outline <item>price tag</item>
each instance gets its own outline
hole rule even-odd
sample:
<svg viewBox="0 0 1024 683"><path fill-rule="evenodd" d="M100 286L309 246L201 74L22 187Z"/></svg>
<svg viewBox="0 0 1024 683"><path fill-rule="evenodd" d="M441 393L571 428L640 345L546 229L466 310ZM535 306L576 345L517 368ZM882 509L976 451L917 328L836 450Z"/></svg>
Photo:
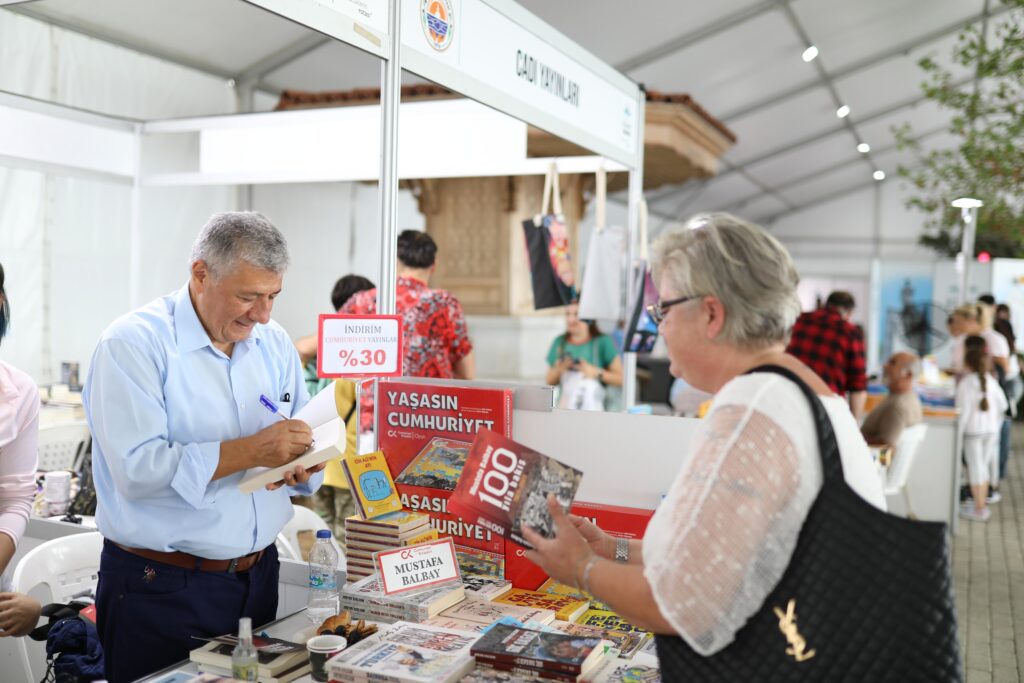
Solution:
<svg viewBox="0 0 1024 683"><path fill-rule="evenodd" d="M426 588L440 584L461 580L453 540L449 537L416 545L375 553L375 563L385 595Z"/></svg>
<svg viewBox="0 0 1024 683"><path fill-rule="evenodd" d="M333 378L355 376L400 376L402 372L402 317L395 315L355 315L323 314L319 316L318 335L317 373L320 378Z"/></svg>

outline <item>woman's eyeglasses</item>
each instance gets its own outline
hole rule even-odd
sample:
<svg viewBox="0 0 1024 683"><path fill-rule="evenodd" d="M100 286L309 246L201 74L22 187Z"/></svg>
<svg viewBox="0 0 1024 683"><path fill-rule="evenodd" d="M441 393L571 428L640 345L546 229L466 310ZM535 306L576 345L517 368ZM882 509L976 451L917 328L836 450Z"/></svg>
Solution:
<svg viewBox="0 0 1024 683"><path fill-rule="evenodd" d="M702 295L694 295L672 299L665 301L661 301L647 306L646 311L655 324L660 325L664 319L668 309L673 306L693 300L701 298Z"/></svg>

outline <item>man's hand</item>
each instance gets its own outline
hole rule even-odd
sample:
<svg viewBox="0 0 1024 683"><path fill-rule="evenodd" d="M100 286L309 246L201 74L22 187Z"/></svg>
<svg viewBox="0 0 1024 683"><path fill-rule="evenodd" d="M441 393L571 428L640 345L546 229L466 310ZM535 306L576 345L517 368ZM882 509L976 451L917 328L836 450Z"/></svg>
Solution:
<svg viewBox="0 0 1024 683"><path fill-rule="evenodd" d="M254 441L254 448L255 465L273 468L289 463L308 449L313 443L312 431L308 424L300 420L290 419L280 421L258 432L251 437Z"/></svg>
<svg viewBox="0 0 1024 683"><path fill-rule="evenodd" d="M300 465L295 466L292 470L286 471L283 479L266 486L267 491L272 491L284 486L294 486L304 484L309 480L312 475L324 469L327 463L322 463L306 470Z"/></svg>
<svg viewBox="0 0 1024 683"><path fill-rule="evenodd" d="M311 428L304 421L291 419L277 422L251 436L222 442L220 448L220 460L211 480L216 480L246 469L259 466L273 468L290 463L309 448L313 441Z"/></svg>

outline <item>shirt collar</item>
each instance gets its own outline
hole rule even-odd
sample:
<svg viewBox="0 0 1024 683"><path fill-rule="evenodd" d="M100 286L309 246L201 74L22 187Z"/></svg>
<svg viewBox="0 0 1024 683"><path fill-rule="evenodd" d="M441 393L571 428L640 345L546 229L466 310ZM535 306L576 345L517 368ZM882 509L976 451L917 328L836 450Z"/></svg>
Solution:
<svg viewBox="0 0 1024 683"><path fill-rule="evenodd" d="M189 283L187 282L176 294L174 300L174 316L177 344L180 351L186 353L209 346L215 348L208 334L202 324L192 302L189 292ZM261 341L261 325L256 324L247 339L237 343L249 345Z"/></svg>

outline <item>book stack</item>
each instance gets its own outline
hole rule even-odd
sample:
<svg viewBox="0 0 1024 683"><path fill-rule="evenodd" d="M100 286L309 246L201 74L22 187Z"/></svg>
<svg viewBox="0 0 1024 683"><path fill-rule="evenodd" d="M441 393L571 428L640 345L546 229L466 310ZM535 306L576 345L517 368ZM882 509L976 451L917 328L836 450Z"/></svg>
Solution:
<svg viewBox="0 0 1024 683"><path fill-rule="evenodd" d="M471 574L463 574L462 579L468 598L490 601L503 596L512 590L512 582L505 579L501 579L488 576L484 576Z"/></svg>
<svg viewBox="0 0 1024 683"><path fill-rule="evenodd" d="M429 527L429 518L426 514L401 510L370 519L362 519L357 515L347 518L345 522L346 536L347 581L353 582L375 574L373 554L377 552L437 539L437 531Z"/></svg>
<svg viewBox="0 0 1024 683"><path fill-rule="evenodd" d="M310 673L309 655L304 645L264 638L261 640L268 641L265 647L261 647L257 641L262 638L256 637L253 644L257 647L259 683L286 683ZM212 641L190 652L189 659L196 664L200 672L230 677L232 665L232 652L237 643ZM221 641L228 639L222 636Z"/></svg>
<svg viewBox="0 0 1024 683"><path fill-rule="evenodd" d="M353 617L389 623L398 621L421 622L437 615L447 608L465 600L465 590L462 584L447 585L388 596L384 595L380 582L375 576L369 576L343 587L340 597L341 607L350 611Z"/></svg>
<svg viewBox="0 0 1024 683"><path fill-rule="evenodd" d="M574 621L587 611L590 604L587 600L574 597L520 589L514 589L495 599L498 602L506 604L545 609L555 612L555 618L564 621Z"/></svg>
<svg viewBox="0 0 1024 683"><path fill-rule="evenodd" d="M501 671L510 671L525 678L534 678L573 682L585 680L588 675L605 657L606 642L599 638L548 632L497 624L480 637L470 649L480 667L487 667Z"/></svg>
<svg viewBox="0 0 1024 683"><path fill-rule="evenodd" d="M550 624L554 619L554 612L550 610L526 607L476 599L468 599L442 611L439 616L430 620L430 624L459 630L480 632L485 630L501 618L510 617L522 623Z"/></svg>
<svg viewBox="0 0 1024 683"><path fill-rule="evenodd" d="M330 660L327 665L329 680L341 683L362 683L370 681L385 681L393 683L455 683L472 670L475 661L469 650L477 635L456 630L399 622L380 633L350 647Z"/></svg>

